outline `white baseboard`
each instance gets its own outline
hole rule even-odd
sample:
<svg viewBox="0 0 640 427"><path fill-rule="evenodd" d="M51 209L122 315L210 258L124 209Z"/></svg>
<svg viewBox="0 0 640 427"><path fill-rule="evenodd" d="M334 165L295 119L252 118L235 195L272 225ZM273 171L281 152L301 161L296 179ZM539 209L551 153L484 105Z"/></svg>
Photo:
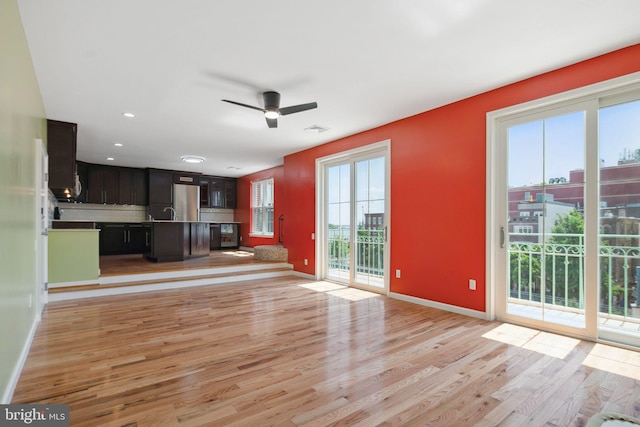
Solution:
<svg viewBox="0 0 640 427"><path fill-rule="evenodd" d="M317 280L316 276L314 275L309 274L300 272L294 271L294 275L298 277L299 277L312 280Z"/></svg>
<svg viewBox="0 0 640 427"><path fill-rule="evenodd" d="M438 309L480 319L486 320L486 313L484 312L460 307L415 297L397 293L389 292L389 297L424 306Z"/></svg>
<svg viewBox="0 0 640 427"><path fill-rule="evenodd" d="M8 382L7 387L2 393L2 396L0 400L0 404L7 404L11 403L12 398L23 368L28 356L38 325L38 320L34 317L29 333L25 342L19 358L15 365Z"/></svg>
<svg viewBox="0 0 640 427"><path fill-rule="evenodd" d="M98 284L99 280L99 278L94 279L96 280L77 281L67 282L49 283L48 287L50 288L54 288L69 287L76 286L93 285Z"/></svg>

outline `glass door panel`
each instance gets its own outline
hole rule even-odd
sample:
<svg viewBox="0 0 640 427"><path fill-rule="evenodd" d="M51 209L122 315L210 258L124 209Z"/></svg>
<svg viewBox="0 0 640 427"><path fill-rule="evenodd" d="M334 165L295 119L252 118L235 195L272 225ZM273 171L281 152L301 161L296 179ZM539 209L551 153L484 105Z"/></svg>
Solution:
<svg viewBox="0 0 640 427"><path fill-rule="evenodd" d="M640 279L640 100L599 108L599 154L600 158L599 183L600 219L599 253L600 265L599 307L598 314L599 335L603 338L634 345L640 345L640 310L638 306L640 299L638 283Z"/></svg>
<svg viewBox="0 0 640 427"><path fill-rule="evenodd" d="M584 297L584 227L583 212L584 208L585 126L585 111L577 111L520 123L507 128L508 196L507 265L507 314L577 328L585 328Z"/></svg>
<svg viewBox="0 0 640 427"><path fill-rule="evenodd" d="M355 162L355 222L357 229L355 236L355 275L354 279L357 283L380 288L384 287L384 249L386 228L385 223L385 164L384 157L378 157L373 159L369 159Z"/></svg>
<svg viewBox="0 0 640 427"><path fill-rule="evenodd" d="M351 178L351 168L350 163L328 166L326 170L327 214L327 228L326 233L328 254L327 255L327 277L337 280L346 281L350 280L351 262L351 188L350 184Z"/></svg>

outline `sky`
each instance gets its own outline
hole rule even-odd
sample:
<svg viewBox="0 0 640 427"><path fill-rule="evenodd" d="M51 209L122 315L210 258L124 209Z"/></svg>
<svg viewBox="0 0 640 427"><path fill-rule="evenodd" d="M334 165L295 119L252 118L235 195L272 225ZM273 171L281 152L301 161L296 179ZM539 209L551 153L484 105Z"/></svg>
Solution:
<svg viewBox="0 0 640 427"><path fill-rule="evenodd" d="M508 131L509 186L514 187L541 183L550 179L564 177L568 182L570 169L584 169L584 112L576 112L510 127ZM640 149L640 100L600 109L598 126L599 132L599 155L602 161L602 166L615 166L625 151Z"/></svg>

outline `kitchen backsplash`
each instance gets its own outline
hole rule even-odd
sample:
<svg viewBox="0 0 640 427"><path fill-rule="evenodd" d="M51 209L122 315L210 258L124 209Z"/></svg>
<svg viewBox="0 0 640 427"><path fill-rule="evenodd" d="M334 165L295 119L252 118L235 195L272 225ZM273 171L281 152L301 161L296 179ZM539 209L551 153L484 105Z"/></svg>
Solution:
<svg viewBox="0 0 640 427"><path fill-rule="evenodd" d="M82 203L65 203L59 202L58 206L61 211L60 219L67 221L84 221L107 222L143 222L149 220L146 206L140 206L114 205ZM234 222L234 209L201 208L200 220L206 222Z"/></svg>

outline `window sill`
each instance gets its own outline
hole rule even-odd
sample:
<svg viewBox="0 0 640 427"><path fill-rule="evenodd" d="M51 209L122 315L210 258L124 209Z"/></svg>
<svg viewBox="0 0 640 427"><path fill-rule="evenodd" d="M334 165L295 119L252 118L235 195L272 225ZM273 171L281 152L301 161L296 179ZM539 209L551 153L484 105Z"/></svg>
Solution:
<svg viewBox="0 0 640 427"><path fill-rule="evenodd" d="M249 235L250 237L263 238L273 238L274 236L274 234L273 233L269 234L258 234L250 233Z"/></svg>

